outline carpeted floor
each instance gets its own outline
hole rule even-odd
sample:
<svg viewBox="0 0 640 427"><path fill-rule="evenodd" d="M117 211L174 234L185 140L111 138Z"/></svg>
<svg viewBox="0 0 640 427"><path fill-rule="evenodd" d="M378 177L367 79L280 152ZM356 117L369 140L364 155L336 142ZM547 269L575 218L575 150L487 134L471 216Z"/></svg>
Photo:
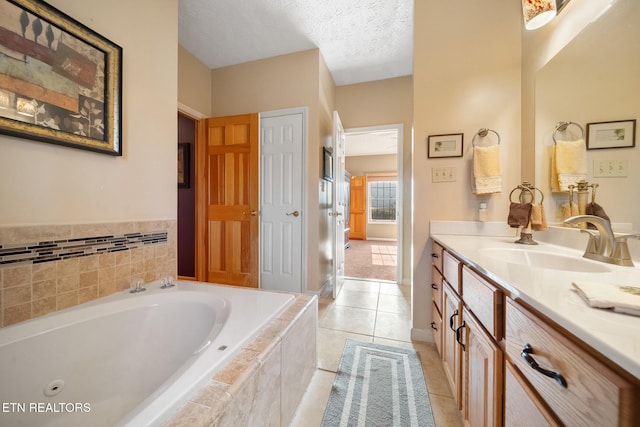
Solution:
<svg viewBox="0 0 640 427"><path fill-rule="evenodd" d="M361 240L350 240L350 247L345 250L345 276L350 277L382 280L389 281L396 281L397 246L397 242L393 241Z"/></svg>
<svg viewBox="0 0 640 427"><path fill-rule="evenodd" d="M435 427L431 406L419 358L414 350L362 342L347 338L339 367L324 415L322 427L350 426L395 427Z"/></svg>

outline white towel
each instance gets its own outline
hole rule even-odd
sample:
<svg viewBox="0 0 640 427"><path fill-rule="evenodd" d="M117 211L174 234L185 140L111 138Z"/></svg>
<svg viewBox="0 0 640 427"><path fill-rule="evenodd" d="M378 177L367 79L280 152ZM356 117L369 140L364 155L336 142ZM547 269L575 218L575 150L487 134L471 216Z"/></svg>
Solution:
<svg viewBox="0 0 640 427"><path fill-rule="evenodd" d="M552 189L556 189L562 191L568 191L570 185L577 185L582 180L586 180L587 165L586 146L584 139L580 139L575 141L556 141L552 157Z"/></svg>
<svg viewBox="0 0 640 427"><path fill-rule="evenodd" d="M486 147L474 147L473 167L474 173L474 192L477 194L485 194L502 192L502 183L500 159L500 145L494 145Z"/></svg>
<svg viewBox="0 0 640 427"><path fill-rule="evenodd" d="M573 282L572 284L577 293L581 296L588 305L595 308L610 309L616 312L640 316L640 285L628 286L605 283L583 281L578 282Z"/></svg>

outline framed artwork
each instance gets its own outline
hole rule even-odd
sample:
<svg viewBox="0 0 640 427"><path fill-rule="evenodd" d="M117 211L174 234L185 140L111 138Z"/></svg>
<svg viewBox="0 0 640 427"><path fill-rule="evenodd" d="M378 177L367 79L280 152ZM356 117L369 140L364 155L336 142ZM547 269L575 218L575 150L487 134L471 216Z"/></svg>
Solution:
<svg viewBox="0 0 640 427"><path fill-rule="evenodd" d="M177 168L177 178L178 188L190 188L190 143L178 143Z"/></svg>
<svg viewBox="0 0 640 427"><path fill-rule="evenodd" d="M631 120L626 120L606 122L588 123L586 132L587 138L586 144L587 150L613 148L627 148L635 146L635 137L636 119Z"/></svg>
<svg viewBox="0 0 640 427"><path fill-rule="evenodd" d="M122 155L122 48L47 3L37 0L0 0L0 133L118 156Z"/></svg>
<svg viewBox="0 0 640 427"><path fill-rule="evenodd" d="M428 136L428 158L462 157L463 151L463 133L457 133L455 134L433 135Z"/></svg>
<svg viewBox="0 0 640 427"><path fill-rule="evenodd" d="M331 150L323 146L323 179L333 182L333 158Z"/></svg>

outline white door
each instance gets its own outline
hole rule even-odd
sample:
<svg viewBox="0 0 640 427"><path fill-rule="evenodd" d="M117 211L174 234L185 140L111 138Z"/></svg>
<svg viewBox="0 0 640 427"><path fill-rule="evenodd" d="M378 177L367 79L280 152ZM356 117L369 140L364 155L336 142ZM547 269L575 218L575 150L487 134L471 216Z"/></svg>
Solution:
<svg viewBox="0 0 640 427"><path fill-rule="evenodd" d="M332 210L331 214L333 218L332 224L333 232L332 234L333 238L333 298L335 299L344 281L344 254L345 238L344 240L346 196L345 169L345 132L341 121L337 111L334 111L334 127L333 150L334 179L332 203Z"/></svg>
<svg viewBox="0 0 640 427"><path fill-rule="evenodd" d="M261 114L260 163L260 193L261 205L260 210L261 220L260 243L261 247L260 256L261 262L260 285L265 289L298 292L304 291L303 282L303 224L304 215L303 208L304 168L303 161L305 134L305 124L304 109Z"/></svg>

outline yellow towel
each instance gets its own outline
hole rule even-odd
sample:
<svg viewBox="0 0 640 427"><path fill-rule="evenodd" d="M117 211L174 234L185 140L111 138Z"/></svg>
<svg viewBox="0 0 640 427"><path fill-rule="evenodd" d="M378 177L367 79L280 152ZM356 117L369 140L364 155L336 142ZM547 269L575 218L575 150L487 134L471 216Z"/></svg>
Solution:
<svg viewBox="0 0 640 427"><path fill-rule="evenodd" d="M562 219L565 220L568 218L579 215L579 209L577 204L573 202L570 202L562 205ZM564 223L564 226L568 227L579 228L584 228L584 223L580 223L572 224Z"/></svg>
<svg viewBox="0 0 640 427"><path fill-rule="evenodd" d="M548 226L542 203L533 203L531 210L531 217L530 221L532 230L537 231L544 231L548 229Z"/></svg>
<svg viewBox="0 0 640 427"><path fill-rule="evenodd" d="M582 180L586 180L587 165L586 150L586 145L584 139L580 139L575 141L556 141L552 158L552 189L556 189L562 191L569 191L569 185L575 185Z"/></svg>
<svg viewBox="0 0 640 427"><path fill-rule="evenodd" d="M486 147L474 146L473 167L474 174L475 194L481 194L496 193L502 191L502 182L500 160L500 145L493 145Z"/></svg>

